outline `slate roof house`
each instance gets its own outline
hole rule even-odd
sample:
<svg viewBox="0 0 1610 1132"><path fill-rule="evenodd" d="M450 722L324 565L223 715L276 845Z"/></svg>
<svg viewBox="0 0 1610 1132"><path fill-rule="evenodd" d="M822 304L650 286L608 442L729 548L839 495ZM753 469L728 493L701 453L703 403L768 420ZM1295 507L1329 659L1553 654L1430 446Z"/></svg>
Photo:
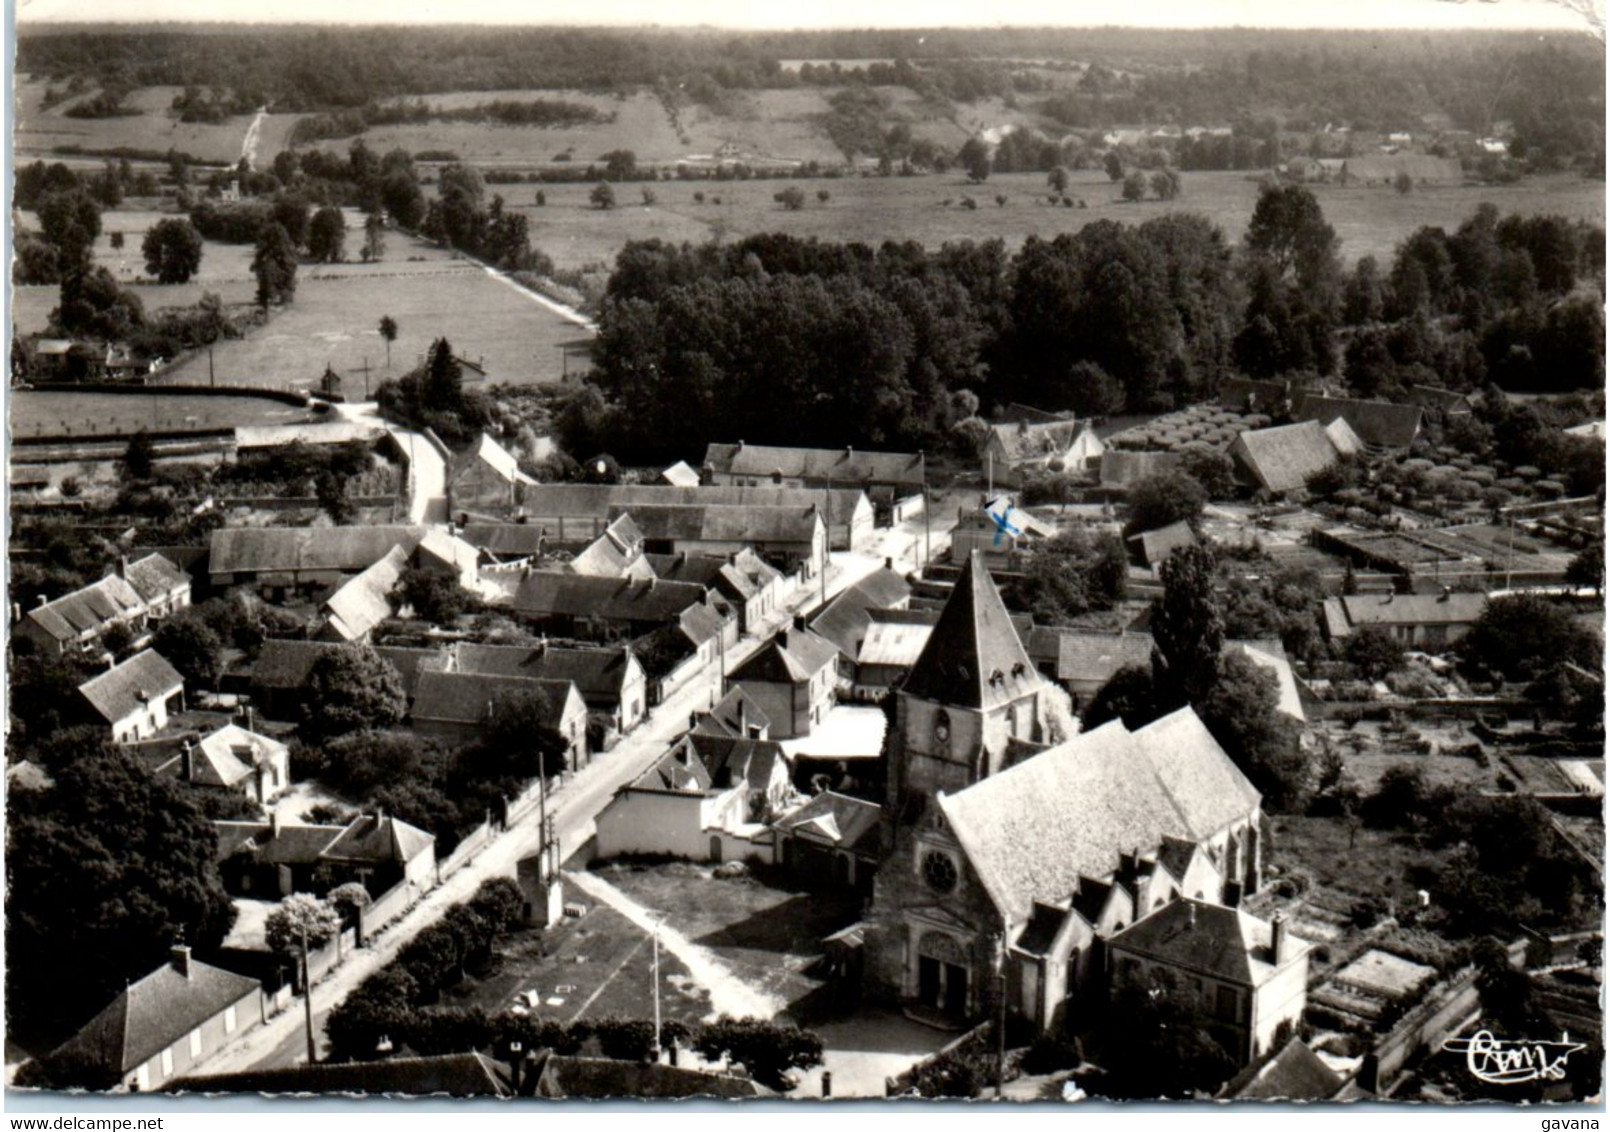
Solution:
<svg viewBox="0 0 1610 1132"><path fill-rule="evenodd" d="M169 962L126 988L106 1008L45 1059L45 1073L61 1085L138 1092L155 1090L183 1075L188 1068L221 1049L241 1033L265 1021L265 1006L260 982L192 959L188 946L175 945Z"/></svg>
<svg viewBox="0 0 1610 1132"><path fill-rule="evenodd" d="M1439 595L1423 594L1402 595L1389 592L1384 594L1363 594L1326 598L1323 607L1325 630L1332 640L1344 640L1364 626L1376 626L1406 646L1438 648L1455 642L1466 634L1487 606L1486 594L1445 592Z"/></svg>
<svg viewBox="0 0 1610 1132"><path fill-rule="evenodd" d="M563 568L567 572L587 576L644 579L655 576L655 571L644 556L642 533L629 514L622 513L611 520L595 540L579 551Z"/></svg>
<svg viewBox="0 0 1610 1132"><path fill-rule="evenodd" d="M438 528L415 526L349 526L328 528L225 528L212 532L208 572L215 591L248 584L270 600L281 601L336 585L376 564L395 547L402 547L409 566L442 570L455 576L461 585L474 586L478 572L478 554L472 546Z"/></svg>
<svg viewBox="0 0 1610 1132"><path fill-rule="evenodd" d="M466 745L481 737L504 701L517 696L535 695L542 707L541 723L557 731L566 743L565 763L569 770L579 770L588 763L587 706L572 682L566 680L444 671L422 670L418 675L413 702L409 714L410 726L419 734L443 740L452 745Z"/></svg>
<svg viewBox="0 0 1610 1132"><path fill-rule="evenodd" d="M1300 1022L1306 999L1309 945L1291 935L1281 914L1270 923L1240 909L1184 897L1162 906L1108 940L1108 960L1114 986L1135 985L1149 987L1159 971L1167 971L1176 987L1199 1002L1210 1018L1209 1031L1244 1067L1273 1051L1276 1034L1284 1023L1294 1029Z"/></svg>
<svg viewBox="0 0 1610 1132"><path fill-rule="evenodd" d="M871 995L903 1004L918 1016L963 1024L998 1008L994 937L1005 927L1007 1009L1044 1029L1063 1025L1072 1012L1097 1008L1104 996L1103 941L1178 895L1235 905L1258 886L1261 870L1260 798L1188 707L1131 732L1119 720L1045 748L1051 734L1044 678L1032 664L992 581L975 556L969 561L921 657L897 696L895 734L891 735L885 837L893 850L878 871L872 911L865 932L865 983Z"/></svg>
<svg viewBox="0 0 1610 1132"><path fill-rule="evenodd" d="M983 464L988 478L1000 486L1020 483L1025 471L1047 469L1077 474L1098 468L1105 446L1096 434L1090 421L1069 420L991 423L979 451L979 459Z"/></svg>
<svg viewBox="0 0 1610 1132"><path fill-rule="evenodd" d="M1195 531L1188 522L1182 520L1167 526L1135 535L1127 540L1131 550L1143 565L1156 571L1176 549L1197 545L1198 541Z"/></svg>
<svg viewBox="0 0 1610 1132"><path fill-rule="evenodd" d="M882 849L881 834L882 809L877 804L831 791L824 791L772 822L777 839L777 859L796 877L808 886L852 888L870 898Z"/></svg>
<svg viewBox="0 0 1610 1132"><path fill-rule="evenodd" d="M335 1063L301 1064L271 1068L255 1068L233 1073L187 1076L166 1089L171 1092L206 1094L245 1093L272 1095L293 1094L482 1097L509 1097L515 1094L508 1067L478 1052L413 1057L392 1057L380 1060Z"/></svg>
<svg viewBox="0 0 1610 1132"><path fill-rule="evenodd" d="M267 822L217 821L219 871L229 893L260 899L277 899L296 891L322 894L353 880L363 884L374 897L407 880L424 890L435 882L435 836L386 814L362 814L345 825L308 825L283 823L273 813Z"/></svg>
<svg viewBox="0 0 1610 1132"><path fill-rule="evenodd" d="M407 555L401 546L394 546L376 563L343 583L321 605L322 620L315 634L320 639L344 642L365 641L380 624L392 615L391 595L407 566Z"/></svg>
<svg viewBox="0 0 1610 1132"><path fill-rule="evenodd" d="M665 581L688 582L704 586L731 604L738 611L740 632L746 634L759 633L764 620L783 603L786 578L749 547L735 554L724 557L698 554L648 555L648 561L655 576Z"/></svg>
<svg viewBox="0 0 1610 1132"><path fill-rule="evenodd" d="M312 668L319 656L344 647L338 642L269 638L263 642L257 660L251 670L250 686L253 703L267 718L284 721L299 721L301 712L302 694Z"/></svg>
<svg viewBox="0 0 1610 1132"><path fill-rule="evenodd" d="M184 738L170 756L153 766L154 773L174 776L192 784L239 792L260 805L266 805L290 786L289 748L284 744L231 723L197 739Z"/></svg>
<svg viewBox="0 0 1610 1132"><path fill-rule="evenodd" d="M453 460L446 484L449 513L468 511L493 515L508 515L514 513L520 504L524 486L537 482L519 469L517 459L484 432L474 450Z"/></svg>
<svg viewBox="0 0 1610 1132"><path fill-rule="evenodd" d="M45 656L57 657L69 652L88 651L98 647L102 635L114 624L127 624L136 634L191 603L191 578L163 555L152 553L131 562L122 558L113 573L52 601L44 601L25 614L14 630L18 636L32 640Z"/></svg>
<svg viewBox="0 0 1610 1132"><path fill-rule="evenodd" d="M693 645L700 646L718 636L729 646L737 639L737 618L733 612L715 608L705 587L688 583L590 577L533 570L521 579L510 608L545 633L605 642L626 638L636 638L666 626L681 630Z"/></svg>
<svg viewBox="0 0 1610 1132"><path fill-rule="evenodd" d="M859 487L843 486L827 489L777 487L765 486L714 485L680 486L649 484L596 485L592 484L538 484L523 489L523 524L555 545L579 545L597 536L606 524L613 507L628 509L642 505L722 505L808 508L814 505L823 511L831 550L856 549L874 536L876 514L873 504Z"/></svg>
<svg viewBox="0 0 1610 1132"><path fill-rule="evenodd" d="M457 641L424 665L427 670L569 682L574 685L590 714L606 716L613 730L624 733L634 728L646 713L646 680L642 666L628 646L582 648L545 644L533 647L488 645Z"/></svg>
<svg viewBox="0 0 1610 1132"><path fill-rule="evenodd" d="M1337 417L1325 426L1314 420L1243 432L1230 445L1228 453L1237 463L1244 479L1274 495L1282 495L1305 488L1308 478L1334 465L1344 457L1359 454L1365 447L1343 417Z"/></svg>
<svg viewBox="0 0 1610 1132"><path fill-rule="evenodd" d="M930 610L881 610L868 610L870 617L856 657L850 695L853 700L877 702L885 698L890 688L913 668L925 648L938 620L938 613Z"/></svg>
<svg viewBox="0 0 1610 1132"><path fill-rule="evenodd" d="M706 714L696 714L692 721L692 732L734 738L769 739L770 719L741 686L733 686Z"/></svg>
<svg viewBox="0 0 1610 1132"><path fill-rule="evenodd" d="M729 675L726 688L739 687L760 706L771 722L771 737L782 740L810 734L813 728L819 726L832 705L836 685L838 652L834 645L799 624L779 634Z"/></svg>
<svg viewBox="0 0 1610 1132"><path fill-rule="evenodd" d="M78 687L78 692L92 719L108 727L113 743L124 743L149 738L167 726L170 711L183 711L184 680L167 660L154 650L146 649Z"/></svg>
<svg viewBox="0 0 1610 1132"><path fill-rule="evenodd" d="M910 582L892 568L892 561L887 559L883 567L875 570L839 593L810 622L811 631L828 640L838 648L847 666L856 661L874 610L903 610L909 608L912 589Z"/></svg>
<svg viewBox="0 0 1610 1132"><path fill-rule="evenodd" d="M920 514L926 482L926 468L923 454L858 451L852 448L818 449L749 445L741 440L734 444L709 443L701 468L701 478L710 484L817 488L858 487L870 497L881 514L889 511L891 524Z"/></svg>
<svg viewBox="0 0 1610 1132"><path fill-rule="evenodd" d="M626 1097L641 1099L673 1099L705 1096L728 1100L766 1096L767 1091L747 1077L733 1073L719 1074L691 1068L599 1058L573 1057L548 1053L529 1071L536 1074L532 1085L533 1095L541 1097L610 1100Z"/></svg>
<svg viewBox="0 0 1610 1132"><path fill-rule="evenodd" d="M734 777L718 787L690 741L684 740L672 745L649 769L619 790L596 819L596 848L599 859L635 854L662 855L694 860L721 861L731 855L772 860L771 838L764 826L751 820L750 788L746 777Z"/></svg>
<svg viewBox="0 0 1610 1132"><path fill-rule="evenodd" d="M1420 429L1423 411L1419 404L1402 404L1327 396L1319 390L1282 381L1261 381L1238 378L1225 381L1220 392L1220 403L1227 408L1266 414L1278 422L1315 421L1324 426L1342 418L1365 447L1381 450L1407 449Z"/></svg>
<svg viewBox="0 0 1610 1132"><path fill-rule="evenodd" d="M635 504L611 508L611 522L629 513L642 534L645 552L658 555L688 554L726 556L749 549L787 574L798 572L805 578L815 577L824 566L827 550L826 532L816 502L803 508L728 504L652 505Z"/></svg>

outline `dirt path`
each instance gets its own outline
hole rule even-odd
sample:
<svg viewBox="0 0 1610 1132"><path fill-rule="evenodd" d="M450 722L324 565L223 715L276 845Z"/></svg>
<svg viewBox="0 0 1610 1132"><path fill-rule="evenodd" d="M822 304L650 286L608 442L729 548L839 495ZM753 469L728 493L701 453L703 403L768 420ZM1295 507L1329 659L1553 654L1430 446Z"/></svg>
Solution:
<svg viewBox="0 0 1610 1132"><path fill-rule="evenodd" d="M592 333L597 333L597 326L593 321L575 309L527 288L501 271L485 264L478 264L487 275L508 287L512 288L533 302L559 315L564 319Z"/></svg>
<svg viewBox="0 0 1610 1132"><path fill-rule="evenodd" d="M725 1014L736 1018L753 1017L770 1020L785 1011L787 1004L782 999L759 990L747 984L710 950L694 943L669 926L660 926L660 945L673 954L687 967L692 978L710 991L711 1011L706 1020ZM566 872L568 880L597 899L606 903L646 931L653 932L655 925L654 915L598 876L582 871Z"/></svg>
<svg viewBox="0 0 1610 1132"><path fill-rule="evenodd" d="M243 139L241 156L251 168L255 169L257 162L257 149L260 138L262 124L267 115L267 110L264 106L258 110Z"/></svg>

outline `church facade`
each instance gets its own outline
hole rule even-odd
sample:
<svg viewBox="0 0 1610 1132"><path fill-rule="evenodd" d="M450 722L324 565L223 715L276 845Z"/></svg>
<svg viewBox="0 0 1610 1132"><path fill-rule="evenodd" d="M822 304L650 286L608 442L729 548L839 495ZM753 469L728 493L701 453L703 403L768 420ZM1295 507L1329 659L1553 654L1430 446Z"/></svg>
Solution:
<svg viewBox="0 0 1610 1132"><path fill-rule="evenodd" d="M1008 1009L1043 1028L1082 1027L1081 1008L1096 1010L1106 990L1107 940L1181 897L1233 907L1257 889L1261 872L1260 797L1188 707L1132 731L1117 721L1054 744L1049 724L1052 690L1030 661L992 580L976 555L971 558L897 700L885 815L887 858L878 873L866 937L865 976L867 993L927 1020L956 1026L994 1015L1003 995Z"/></svg>

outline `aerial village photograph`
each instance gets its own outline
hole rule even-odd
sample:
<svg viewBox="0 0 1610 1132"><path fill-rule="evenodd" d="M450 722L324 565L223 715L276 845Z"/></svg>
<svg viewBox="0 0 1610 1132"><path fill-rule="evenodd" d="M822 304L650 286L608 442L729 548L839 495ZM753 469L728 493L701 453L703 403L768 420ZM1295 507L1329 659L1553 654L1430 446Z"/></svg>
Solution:
<svg viewBox="0 0 1610 1132"><path fill-rule="evenodd" d="M408 1096L527 1116L563 1100L874 1102L912 1116L917 1097L1014 1111L1113 1112L1114 1101L1384 1107L1543 1106L1544 1127L1603 1109L1606 76L1602 10L1590 0L1361 0L891 5L601 2L561 14L497 0L471 5L42 0L17 6L10 58L4 1004L7 1109L183 1114L185 1100L239 1096L270 1112L337 1096L355 1119Z"/></svg>

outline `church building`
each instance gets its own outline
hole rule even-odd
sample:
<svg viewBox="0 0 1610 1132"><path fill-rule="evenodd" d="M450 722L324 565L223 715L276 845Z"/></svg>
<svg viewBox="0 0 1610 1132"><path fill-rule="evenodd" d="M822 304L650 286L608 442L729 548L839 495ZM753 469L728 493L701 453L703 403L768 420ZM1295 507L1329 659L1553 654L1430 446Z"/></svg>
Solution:
<svg viewBox="0 0 1610 1132"><path fill-rule="evenodd" d="M1090 1027L1106 995L1109 940L1180 898L1233 907L1257 889L1261 872L1260 797L1188 706L1132 731L1118 720L1059 742L1050 726L1053 689L1033 666L995 586L976 553L970 559L897 700L885 813L887 858L878 873L866 936L865 977L869 996L899 1004L917 1019L958 1027L993 1016L1004 993L1008 1009L1045 1029Z"/></svg>

